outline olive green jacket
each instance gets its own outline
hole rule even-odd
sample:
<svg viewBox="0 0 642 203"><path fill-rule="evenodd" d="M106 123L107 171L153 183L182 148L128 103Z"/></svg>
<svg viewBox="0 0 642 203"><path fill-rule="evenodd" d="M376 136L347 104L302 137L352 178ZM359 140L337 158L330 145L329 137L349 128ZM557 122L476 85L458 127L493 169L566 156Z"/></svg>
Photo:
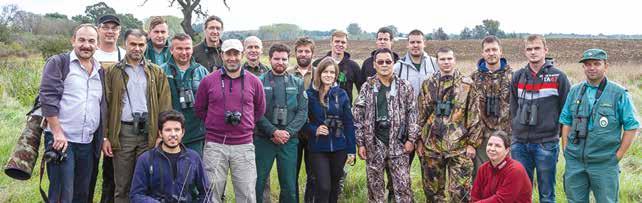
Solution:
<svg viewBox="0 0 642 203"><path fill-rule="evenodd" d="M158 132L158 116L160 112L172 109L171 102L171 97L167 78L159 67L147 59L144 63L144 70L147 80L147 104L149 117L148 124L148 148L154 147ZM121 114L124 103L122 102L125 94L125 85L129 79L124 70L126 59L123 60L111 67L105 78L105 88L108 105L106 138L110 141L113 150L120 150L119 135L121 124Z"/></svg>

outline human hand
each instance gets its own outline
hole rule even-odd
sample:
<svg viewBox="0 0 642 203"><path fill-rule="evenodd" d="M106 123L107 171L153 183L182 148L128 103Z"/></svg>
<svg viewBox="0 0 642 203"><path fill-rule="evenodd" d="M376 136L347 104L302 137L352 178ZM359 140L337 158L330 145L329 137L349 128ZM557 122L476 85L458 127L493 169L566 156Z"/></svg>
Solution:
<svg viewBox="0 0 642 203"><path fill-rule="evenodd" d="M316 133L317 136L322 135L327 136L329 133L327 126L323 125L322 125L318 127Z"/></svg>
<svg viewBox="0 0 642 203"><path fill-rule="evenodd" d="M102 151L105 155L109 157L113 157L113 153L110 141L108 139L104 139L102 145Z"/></svg>
<svg viewBox="0 0 642 203"><path fill-rule="evenodd" d="M63 132L53 132L52 131L54 143L53 141L52 147L56 150L64 153L66 150L68 146L68 142Z"/></svg>
<svg viewBox="0 0 642 203"><path fill-rule="evenodd" d="M469 145L466 148L466 156L467 156L472 159L474 159L476 154L476 149L473 147Z"/></svg>
<svg viewBox="0 0 642 203"><path fill-rule="evenodd" d="M407 142L404 145L404 153L408 154L413 152L414 146L415 145L411 142L409 141L405 141Z"/></svg>
<svg viewBox="0 0 642 203"><path fill-rule="evenodd" d="M356 155L354 154L348 154L346 162L346 164L353 166L354 166L356 159Z"/></svg>
<svg viewBox="0 0 642 203"><path fill-rule="evenodd" d="M363 160L367 159L366 158L366 148L362 146L363 147L359 147L358 149L359 157Z"/></svg>

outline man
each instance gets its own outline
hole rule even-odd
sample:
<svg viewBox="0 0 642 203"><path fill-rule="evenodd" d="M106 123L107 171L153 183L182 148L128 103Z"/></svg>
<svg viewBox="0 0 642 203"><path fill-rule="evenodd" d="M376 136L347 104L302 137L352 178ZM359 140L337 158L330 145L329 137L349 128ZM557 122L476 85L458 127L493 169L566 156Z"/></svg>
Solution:
<svg viewBox="0 0 642 203"><path fill-rule="evenodd" d="M152 16L150 20L150 24L148 28L149 32L148 34L149 38L147 44L147 48L145 51L145 58L155 64L160 65L166 63L170 56L169 49L169 41L168 43L169 31L168 24L164 18L159 16Z"/></svg>
<svg viewBox="0 0 642 203"><path fill-rule="evenodd" d="M161 143L156 147L144 153L138 158L132 182L132 186L130 196L132 202L206 202L205 196L209 188L209 186L200 156L197 152L185 147L181 142L186 130L185 125L185 119L181 113L177 111L171 110L160 113L158 122L159 128L158 134L161 139Z"/></svg>
<svg viewBox="0 0 642 203"><path fill-rule="evenodd" d="M257 195L257 202L262 202L262 193L266 178L270 175L270 171L276 158L277 164L280 188L279 202L297 202L296 174L296 170L298 139L297 135L307 120L307 97L304 92L303 81L299 78L291 75L286 72L290 50L286 45L277 43L271 46L269 51L269 55L272 71L260 76L266 96L266 107L267 111L257 124L258 129L254 141L256 148L256 160L258 176L256 187Z"/></svg>
<svg viewBox="0 0 642 203"><path fill-rule="evenodd" d="M363 63L361 67L360 74L360 79L357 83L357 89L360 90L362 85L366 81L368 77L374 76L376 74L376 70L374 68L374 52L378 49L387 48L392 50L392 46L394 39L394 33L390 28L386 27L382 27L377 31L376 38L376 49L371 52L371 56L366 59ZM393 52L393 60L398 62L399 57L397 53Z"/></svg>
<svg viewBox="0 0 642 203"><path fill-rule="evenodd" d="M158 66L147 60L143 56L147 40L143 31L137 29L127 30L124 36L126 52L125 58L110 69L106 76L106 96L109 102L109 109L107 125L107 139L104 140L102 150L108 157L113 157L115 184L115 202L129 202L129 194L136 158L146 150L156 146L158 126L156 122L159 112L171 109L171 98L167 78Z"/></svg>
<svg viewBox="0 0 642 203"><path fill-rule="evenodd" d="M503 56L501 45L499 40L495 36L489 35L482 40L482 57L477 64L477 70L470 76L474 82L474 87L472 91L473 96L471 98L478 102L478 119L481 123L479 125L481 135L477 135L483 138L481 145L476 149L474 163L473 176L473 180L479 167L484 163L488 161L488 157L486 154L486 147L489 136L496 131L503 131L510 135L510 81L512 77L512 70Z"/></svg>
<svg viewBox="0 0 642 203"><path fill-rule="evenodd" d="M235 39L223 41L222 46L224 67L208 75L202 80L197 92L194 107L196 115L205 122L206 135L203 159L208 178L213 185L207 199L213 202L221 202L220 198L225 192L225 184L230 170L235 194L235 201L240 202L256 202L256 195L255 188L257 177L253 139L255 125L265 112L265 96L261 82L257 77L241 69L241 63L243 47L240 41Z"/></svg>
<svg viewBox="0 0 642 203"><path fill-rule="evenodd" d="M559 121L562 125L562 147L566 161L564 177L566 197L571 202L589 202L589 192L593 192L596 202L618 202L619 174L620 170L618 163L624 156L632 143L640 125L636 115L636 110L627 89L616 83L607 79L606 74L609 66L607 53L601 49L587 49L580 60L586 76L586 80L572 87L565 103Z"/></svg>
<svg viewBox="0 0 642 203"><path fill-rule="evenodd" d="M263 74L270 71L269 67L268 67L260 62L260 58L263 52L262 51L263 46L262 42L258 37L254 36L248 36L244 41L244 53L246 60L242 67L243 69L248 71L258 77Z"/></svg>
<svg viewBox="0 0 642 203"><path fill-rule="evenodd" d="M471 188L473 164L475 149L480 143L478 129L478 110L477 103L472 94L474 86L472 79L463 75L456 66L456 60L453 50L443 47L437 50L437 59L440 71L423 82L419 97L419 114L418 123L423 132L416 151L420 157L424 190L427 202L470 202L469 192Z"/></svg>
<svg viewBox="0 0 642 203"><path fill-rule="evenodd" d="M170 52L171 56L167 63L160 65L168 79L171 95L173 109L180 112L184 115L186 132L182 142L186 147L195 151L202 157L205 135L205 131L203 121L194 114L194 107L195 95L201 82L209 72L202 66L194 61L192 57L192 41L190 36L183 33L178 33L171 40Z"/></svg>
<svg viewBox="0 0 642 203"><path fill-rule="evenodd" d="M117 46L117 44L121 29L119 18L113 15L108 15L101 16L98 20L98 48L94 54L94 58L100 62L102 68L108 71L110 67L124 58L125 54L125 50ZM111 157L103 156L102 175L103 179L102 186L102 190L100 202L106 203L109 202L113 202L114 190L113 162ZM94 161L94 173L91 178L89 202L92 202L97 178L99 160Z"/></svg>
<svg viewBox="0 0 642 203"><path fill-rule="evenodd" d="M315 43L312 39L305 37L301 37L295 43L295 56L298 64L292 68L287 69L288 74L295 76L303 80L304 90L305 92L309 88L313 79L314 71L314 67L312 67L312 57L314 54ZM296 174L297 179L296 183L296 187L298 190L298 180L302 162L302 158L305 163L306 177L306 182L304 194L304 202L312 202L314 195L314 177L311 166L308 148L307 146L309 135L305 134L304 131L300 131L297 135L299 142L297 149L297 167ZM299 195L297 191L297 203L299 199Z"/></svg>
<svg viewBox="0 0 642 203"><path fill-rule="evenodd" d="M529 35L525 41L525 54L528 60L528 64L514 73L511 82L511 101L510 105L512 138L511 153L512 157L523 165L533 183L533 170L537 169L537 183L540 202L555 202L555 178L559 144L559 135L560 127L558 121L561 110L565 102L570 85L566 75L559 69L554 66L553 61L545 58L548 51L544 37L540 35Z"/></svg>
<svg viewBox="0 0 642 203"><path fill-rule="evenodd" d="M118 41L121 29L120 22L119 18L113 15L108 14L99 18L97 24L98 28L99 39L98 44L98 48L93 56L101 63L102 68L106 69L110 67L124 58L125 50L117 46Z"/></svg>
<svg viewBox="0 0 642 203"><path fill-rule="evenodd" d="M427 79L432 75L439 70L436 59L430 56L424 51L426 43L423 32L419 30L412 30L408 35L408 43L407 47L408 49L406 55L397 61L394 66L394 73L401 79L408 80L415 90L414 95L418 96L423 81Z"/></svg>
<svg viewBox="0 0 642 203"><path fill-rule="evenodd" d="M338 73L338 78L337 82L341 88L345 90L348 94L351 104L353 100L352 95L353 87L358 81L360 72L358 64L354 61L350 59L350 54L346 52L348 39L347 33L340 31L336 31L332 33L331 40L331 51L329 52L323 57L313 62L314 68L324 57L331 57L338 61L339 65L340 73Z"/></svg>
<svg viewBox="0 0 642 203"><path fill-rule="evenodd" d="M48 176L50 183L48 194L50 202L86 202L89 198L91 191L89 186L94 167L94 162L98 162L100 153L99 148L102 140L104 123L102 118L106 112L106 100L103 96L103 87L104 71L100 69L99 62L93 57L98 41L98 31L93 25L83 24L75 27L71 42L73 48L72 52L56 55L47 60L43 73L40 87L39 100L42 105L42 112L49 126L45 129L45 156Z"/></svg>
<svg viewBox="0 0 642 203"><path fill-rule="evenodd" d="M392 178L395 202L404 203L413 201L410 176L409 155L413 150L419 131L416 120L417 116L416 101L413 90L408 81L399 79L393 72L393 54L390 49L385 48L375 51L375 68L377 73L374 77L370 77L363 86L355 103L353 110L359 158L366 160L366 168L368 191L368 202L384 202L384 172L386 168L391 174Z"/></svg>
<svg viewBox="0 0 642 203"><path fill-rule="evenodd" d="M197 63L202 64L209 72L213 72L224 65L224 61L221 57L221 45L222 41L220 37L223 31L223 22L221 18L213 15L208 17L203 25L203 27L205 33L204 40L193 48L194 50L194 57Z"/></svg>

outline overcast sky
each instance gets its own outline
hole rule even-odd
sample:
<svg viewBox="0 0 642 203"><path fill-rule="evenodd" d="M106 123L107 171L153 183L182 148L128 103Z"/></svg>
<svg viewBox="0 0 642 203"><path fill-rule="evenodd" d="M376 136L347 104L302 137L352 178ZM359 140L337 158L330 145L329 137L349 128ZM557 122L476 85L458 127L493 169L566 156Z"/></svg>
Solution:
<svg viewBox="0 0 642 203"><path fill-rule="evenodd" d="M439 1L419 0L389 0L385 1L365 0L227 0L231 10L226 9L221 0L202 0L209 13L222 17L226 30L253 30L262 25L277 23L287 23L296 24L306 30L323 30L338 29L345 30L349 23L358 23L365 31L374 32L380 27L393 24L404 33L416 28L429 32L441 26L448 33L459 34L462 29L467 26L471 28L478 24L484 19L500 20L500 28L507 32L549 33L604 34L642 34L642 27L639 21L642 17L642 6L636 0L585 0L581 1L559 0L534 0L530 1L510 0L443 0ZM57 12L71 16L83 14L86 6L100 2L99 0L2 0L6 3L16 4L23 10L41 14ZM145 0L104 0L119 13L131 13L140 19L153 15L169 15L182 16L177 6L169 8L168 0L150 0L142 7L138 7Z"/></svg>

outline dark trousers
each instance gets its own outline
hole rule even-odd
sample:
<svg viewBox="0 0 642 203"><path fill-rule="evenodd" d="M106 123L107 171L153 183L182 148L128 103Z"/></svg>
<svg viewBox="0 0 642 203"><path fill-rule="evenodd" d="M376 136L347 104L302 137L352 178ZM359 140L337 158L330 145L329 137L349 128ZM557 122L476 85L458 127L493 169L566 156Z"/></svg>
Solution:
<svg viewBox="0 0 642 203"><path fill-rule="evenodd" d="M347 154L345 150L340 150L342 151L330 152L311 153L310 156L313 169L314 167L315 189L314 202L323 203L335 203L338 201L339 189L339 180L344 174L343 169L347 158Z"/></svg>
<svg viewBox="0 0 642 203"><path fill-rule="evenodd" d="M102 176L103 178L101 194L100 203L113 203L114 201L113 196L114 198L114 187L113 162L112 158L107 156L103 155L102 170ZM91 176L90 185L90 191L89 198L88 202L93 202L93 198L95 193L95 187L96 185L99 166L99 160L95 160L93 167L93 172Z"/></svg>
<svg viewBox="0 0 642 203"><path fill-rule="evenodd" d="M297 201L300 201L298 190L299 186L298 183L298 179L302 163L305 162L306 178L306 182L304 194L304 202L313 202L315 179L311 163L310 152L307 147L307 138L301 138L300 136L297 153L298 154L297 159L297 180L296 184L297 192Z"/></svg>
<svg viewBox="0 0 642 203"><path fill-rule="evenodd" d="M90 191L89 187L90 181L90 177L92 173L94 158L93 143L83 144L69 142L66 152L66 160L59 163L53 161L47 162L47 169L48 177L50 182L48 194L50 202L60 202L64 203L69 202L85 202L88 200ZM45 143L50 143L54 135L49 132L45 132Z"/></svg>

